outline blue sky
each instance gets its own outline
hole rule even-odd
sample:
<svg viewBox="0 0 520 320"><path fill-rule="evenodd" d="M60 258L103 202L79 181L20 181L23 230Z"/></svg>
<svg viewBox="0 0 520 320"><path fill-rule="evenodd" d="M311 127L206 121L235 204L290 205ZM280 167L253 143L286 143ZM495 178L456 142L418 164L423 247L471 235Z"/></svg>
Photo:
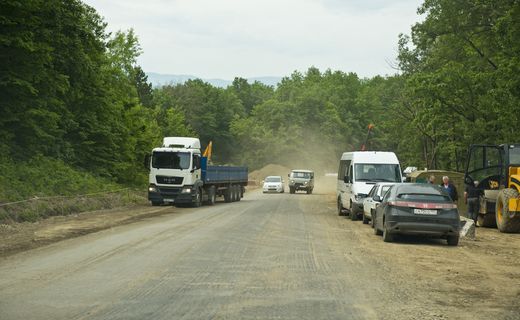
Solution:
<svg viewBox="0 0 520 320"><path fill-rule="evenodd" d="M416 13L420 0L220 0L83 0L105 18L109 31L134 29L144 52L138 61L145 71L169 74L189 74L204 78L232 79L236 76L246 77L269 76L288 76L295 70L304 71L312 65L322 70L330 69L356 73L362 77L393 74L397 71L392 68L397 56L398 33L409 33L412 25L421 19Z"/></svg>

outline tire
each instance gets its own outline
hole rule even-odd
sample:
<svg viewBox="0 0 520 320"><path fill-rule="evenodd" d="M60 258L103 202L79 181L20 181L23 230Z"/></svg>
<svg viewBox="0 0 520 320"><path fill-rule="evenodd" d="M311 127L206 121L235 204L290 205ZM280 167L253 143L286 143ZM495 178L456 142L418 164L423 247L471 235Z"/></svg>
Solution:
<svg viewBox="0 0 520 320"><path fill-rule="evenodd" d="M201 191L198 187L195 194L196 196L193 202L192 203L192 207L200 207L202 204L202 196Z"/></svg>
<svg viewBox="0 0 520 320"><path fill-rule="evenodd" d="M372 208L371 210L371 224L370 224L372 228L374 228L375 220L375 212Z"/></svg>
<svg viewBox="0 0 520 320"><path fill-rule="evenodd" d="M211 206L215 205L216 199L216 193L215 186L214 188L213 186L208 189L208 199L207 204Z"/></svg>
<svg viewBox="0 0 520 320"><path fill-rule="evenodd" d="M363 211L362 222L363 224L367 224L369 223L369 219L368 218Z"/></svg>
<svg viewBox="0 0 520 320"><path fill-rule="evenodd" d="M231 187L230 187L226 188L226 189L223 194L224 196L224 201L227 203L231 202Z"/></svg>
<svg viewBox="0 0 520 320"><path fill-rule="evenodd" d="M237 200L237 192L236 185L232 185L231 188L231 202L236 202Z"/></svg>
<svg viewBox="0 0 520 320"><path fill-rule="evenodd" d="M447 237L447 244L450 246L457 246L459 242L460 237L457 233L457 235L451 235Z"/></svg>
<svg viewBox="0 0 520 320"><path fill-rule="evenodd" d="M239 185L236 186L237 192L237 197L236 201L241 201L242 195L242 187Z"/></svg>
<svg viewBox="0 0 520 320"><path fill-rule="evenodd" d="M154 206L159 206L163 204L163 202L161 201L151 201L151 205Z"/></svg>
<svg viewBox="0 0 520 320"><path fill-rule="evenodd" d="M372 218L373 230L374 234L379 236L383 234L382 233L377 227L375 224L375 220L376 221L374 216L372 216Z"/></svg>
<svg viewBox="0 0 520 320"><path fill-rule="evenodd" d="M290 194L294 194L295 193L295 189L294 188L290 188Z"/></svg>
<svg viewBox="0 0 520 320"><path fill-rule="evenodd" d="M489 213L487 214L479 214L477 217L477 226L481 227L485 227L492 228L496 227L496 213L494 214Z"/></svg>
<svg viewBox="0 0 520 320"><path fill-rule="evenodd" d="M312 194L313 190L312 187L311 189L307 189L307 194Z"/></svg>
<svg viewBox="0 0 520 320"><path fill-rule="evenodd" d="M520 216L511 215L509 208L509 200L519 198L519 194L517 190L511 188L507 188L500 191L497 198L496 207L496 221L497 227L500 232L507 233L516 233L520 232Z"/></svg>
<svg viewBox="0 0 520 320"><path fill-rule="evenodd" d="M393 242L394 238L392 234L389 231L384 222L383 225L383 233L382 231L383 241L386 242Z"/></svg>
<svg viewBox="0 0 520 320"><path fill-rule="evenodd" d="M351 202L350 209L350 217L351 221L356 221L358 220L357 213L356 211L355 213L353 206Z"/></svg>
<svg viewBox="0 0 520 320"><path fill-rule="evenodd" d="M338 216L344 216L345 214L344 209L341 202L341 198L339 197L338 196L337 203L337 208Z"/></svg>

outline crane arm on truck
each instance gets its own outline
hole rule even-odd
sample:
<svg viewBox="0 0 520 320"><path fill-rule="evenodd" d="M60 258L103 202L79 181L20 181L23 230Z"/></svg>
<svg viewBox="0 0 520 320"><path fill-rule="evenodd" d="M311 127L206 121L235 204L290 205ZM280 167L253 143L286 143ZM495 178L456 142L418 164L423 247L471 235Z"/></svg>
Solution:
<svg viewBox="0 0 520 320"><path fill-rule="evenodd" d="M203 157L206 157L208 162L209 163L211 159L212 151L212 142L211 140L205 149L204 154L203 152Z"/></svg>

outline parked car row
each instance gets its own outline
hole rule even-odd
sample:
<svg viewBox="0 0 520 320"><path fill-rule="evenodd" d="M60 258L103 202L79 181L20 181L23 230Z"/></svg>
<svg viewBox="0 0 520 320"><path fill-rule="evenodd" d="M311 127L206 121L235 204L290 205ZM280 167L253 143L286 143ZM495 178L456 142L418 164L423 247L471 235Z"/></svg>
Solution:
<svg viewBox="0 0 520 320"><path fill-rule="evenodd" d="M454 246L458 245L459 239L460 220L457 207L445 190L436 185L424 183L403 183L399 163L395 154L388 152L365 151L344 153L341 158L338 174L337 197L338 215L349 215L352 220L357 220L361 214L364 225L370 221L376 235L382 235L383 241L390 242L394 240L395 235L403 234L424 235L446 239L448 244Z"/></svg>

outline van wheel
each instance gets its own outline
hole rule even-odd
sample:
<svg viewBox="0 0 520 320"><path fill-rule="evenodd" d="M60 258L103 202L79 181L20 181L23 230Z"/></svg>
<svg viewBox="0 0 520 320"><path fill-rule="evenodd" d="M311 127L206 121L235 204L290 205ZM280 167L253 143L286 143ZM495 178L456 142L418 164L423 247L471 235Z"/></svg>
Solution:
<svg viewBox="0 0 520 320"><path fill-rule="evenodd" d="M357 212L354 211L353 206L351 201L350 206L350 217L351 221L357 221Z"/></svg>
<svg viewBox="0 0 520 320"><path fill-rule="evenodd" d="M337 206L338 216L343 216L345 215L343 206L342 205L340 197L338 197L337 202Z"/></svg>

